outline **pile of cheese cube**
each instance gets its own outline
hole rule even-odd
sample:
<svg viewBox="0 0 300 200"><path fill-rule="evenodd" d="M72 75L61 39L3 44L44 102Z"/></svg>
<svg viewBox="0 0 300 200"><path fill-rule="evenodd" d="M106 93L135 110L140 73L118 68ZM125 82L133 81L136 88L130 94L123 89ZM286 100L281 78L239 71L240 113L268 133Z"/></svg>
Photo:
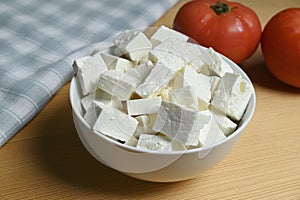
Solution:
<svg viewBox="0 0 300 200"><path fill-rule="evenodd" d="M188 42L188 37L164 26L160 26L151 36L147 37L143 32L134 30L123 31L115 37L112 46L109 50L96 52L89 56L76 59L73 64L76 78L82 96L81 103L83 110L83 117L96 134L102 134L117 141L144 150L171 151L191 149L214 144L234 132L245 111L246 107L253 92L249 83L233 71L229 64L211 48L201 48L195 44Z"/></svg>

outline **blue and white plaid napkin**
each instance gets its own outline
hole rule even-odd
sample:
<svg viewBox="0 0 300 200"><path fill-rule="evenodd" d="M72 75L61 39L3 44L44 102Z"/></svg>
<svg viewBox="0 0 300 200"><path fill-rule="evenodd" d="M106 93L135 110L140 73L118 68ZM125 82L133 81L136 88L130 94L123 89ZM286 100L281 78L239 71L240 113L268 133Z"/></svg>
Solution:
<svg viewBox="0 0 300 200"><path fill-rule="evenodd" d="M88 53L95 43L105 39L113 33L124 29L143 28L149 26L154 22L167 10L177 2L177 0L139 0L135 1L113 0L87 0L83 1L79 0L1 0L0 3L0 147L6 142L15 134L39 112L47 102L71 77L73 73L71 65L74 59L82 56Z"/></svg>

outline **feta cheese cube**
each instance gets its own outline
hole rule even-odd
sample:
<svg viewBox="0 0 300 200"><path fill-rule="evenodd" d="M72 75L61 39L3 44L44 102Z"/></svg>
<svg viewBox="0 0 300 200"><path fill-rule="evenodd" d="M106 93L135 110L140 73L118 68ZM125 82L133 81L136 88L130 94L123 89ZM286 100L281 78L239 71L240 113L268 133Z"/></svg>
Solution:
<svg viewBox="0 0 300 200"><path fill-rule="evenodd" d="M136 148L146 150L165 151L173 151L186 150L186 147L181 143L175 140L172 140L166 136L162 135L155 135L145 134L141 134L138 140Z"/></svg>
<svg viewBox="0 0 300 200"><path fill-rule="evenodd" d="M93 127L94 130L99 132L105 135L120 141L127 142L131 139L137 127L138 123L138 121L134 118L116 109L109 107L104 106L101 111Z"/></svg>
<svg viewBox="0 0 300 200"><path fill-rule="evenodd" d="M123 104L121 100L116 96L110 94L104 91L99 88L97 88L95 93L95 97L94 100L105 105L109 107L112 107L118 109L122 111L123 109Z"/></svg>
<svg viewBox="0 0 300 200"><path fill-rule="evenodd" d="M181 88L186 86L201 85L204 87L210 88L211 85L209 76L207 76L203 74L197 72L194 68L190 66L186 66L185 68L177 73L175 78L173 81L172 85L171 85L173 89L176 89Z"/></svg>
<svg viewBox="0 0 300 200"><path fill-rule="evenodd" d="M86 95L95 90L97 85L99 75L104 71L107 70L106 66L104 61L100 55L97 55L93 56L88 56L74 60L73 67L77 75L77 79L83 95Z"/></svg>
<svg viewBox="0 0 300 200"><path fill-rule="evenodd" d="M87 110L91 104L92 102L95 98L95 93L91 93L87 95L82 98L81 98L80 102L81 100L81 104L84 110L84 111L88 111Z"/></svg>
<svg viewBox="0 0 300 200"><path fill-rule="evenodd" d="M199 74L198 84L197 85L193 85L192 88L198 99L198 109L199 111L204 110L209 106L211 98L210 83L206 78L205 75Z"/></svg>
<svg viewBox="0 0 300 200"><path fill-rule="evenodd" d="M198 109L199 111L203 110L207 108L210 102L211 98L211 92L210 87L211 89L211 84L210 80L207 75L197 73L197 72L193 67L187 66L186 66L182 72L177 75L173 81L172 86L175 89L190 86L193 91L192 91L198 99Z"/></svg>
<svg viewBox="0 0 300 200"><path fill-rule="evenodd" d="M212 108L210 109L213 117L225 135L228 136L236 130L237 126L237 124L232 121L223 113L216 109Z"/></svg>
<svg viewBox="0 0 300 200"><path fill-rule="evenodd" d="M143 32L126 30L121 33L115 38L114 43L130 60L136 63L143 61L148 59L148 55L150 50L152 47L152 45L150 41Z"/></svg>
<svg viewBox="0 0 300 200"><path fill-rule="evenodd" d="M226 137L218 125L214 118L211 117L209 123L207 123L203 129L203 130L199 135L199 140L201 144L201 146L206 146L213 145L222 140L226 138Z"/></svg>
<svg viewBox="0 0 300 200"><path fill-rule="evenodd" d="M134 67L126 72L126 74L131 76L137 80L138 80L137 85L140 85L146 78L149 74L151 70L153 67L153 63L150 61L149 61Z"/></svg>
<svg viewBox="0 0 300 200"><path fill-rule="evenodd" d="M181 33L167 27L163 25L162 24L150 38L150 40L153 46L156 46L167 39L171 37L172 38L186 42L189 38L189 37Z"/></svg>
<svg viewBox="0 0 300 200"><path fill-rule="evenodd" d="M201 71L203 67L207 67L205 62L201 60L200 54L201 56L201 52L199 49L192 45L187 43L187 42L180 41L174 38L169 38L164 41L151 50L149 55L151 60L154 62L158 62L159 61L171 68L173 68L177 71L181 69L186 66L190 66L198 70L199 71Z"/></svg>
<svg viewBox="0 0 300 200"><path fill-rule="evenodd" d="M158 111L162 100L161 97L154 97L152 98L139 99L131 100L127 100L126 102L128 114L132 116L133 115L152 114L157 113Z"/></svg>
<svg viewBox="0 0 300 200"><path fill-rule="evenodd" d="M157 114L150 114L148 115L141 115L134 118L138 121L138 125L136 130L134 134L135 137L139 137L140 134L145 134L145 133L150 134L154 134L158 133L153 130L153 126L157 116Z"/></svg>
<svg viewBox="0 0 300 200"><path fill-rule="evenodd" d="M188 50L187 48L186 52L188 52L190 54L189 59L189 65L196 69L198 73L204 73L208 71L209 67L204 61L202 57L203 57L202 52L199 47L198 45L191 43L187 43Z"/></svg>
<svg viewBox="0 0 300 200"><path fill-rule="evenodd" d="M113 96L98 88L96 88L96 91L86 96L85 96L81 99L81 103L85 111L86 111L92 102L92 101L96 101L105 105L113 107L118 109L121 110L123 109L123 105L121 101L117 96Z"/></svg>
<svg viewBox="0 0 300 200"><path fill-rule="evenodd" d="M178 105L171 102L162 101L161 106L159 110L157 118L153 127L153 131L160 132L175 140L176 140L188 146L193 146L198 145L198 140L200 131L209 121L210 117L202 114L200 112L187 108L188 107Z"/></svg>
<svg viewBox="0 0 300 200"><path fill-rule="evenodd" d="M182 55L175 50L178 46L177 42L169 38L165 41L154 48L149 52L149 59L153 62L155 63L160 62L167 66L168 67L176 71L180 70L181 69L187 65L187 62Z"/></svg>
<svg viewBox="0 0 300 200"><path fill-rule="evenodd" d="M184 105L191 109L198 110L198 99L192 87L191 86L188 86L174 90L170 90L169 93L169 97L170 101L175 103L179 105Z"/></svg>
<svg viewBox="0 0 300 200"><path fill-rule="evenodd" d="M114 101L104 102L106 101L93 100L87 109L84 115L84 118L88 124L89 124L92 128L95 123L97 119L103 108L103 107L112 108L120 110L124 107L119 99L115 101L117 103L114 103Z"/></svg>
<svg viewBox="0 0 300 200"><path fill-rule="evenodd" d="M209 76L211 85L210 90L211 90L211 94L213 95L216 89L217 89L220 82L220 77L216 76Z"/></svg>
<svg viewBox="0 0 300 200"><path fill-rule="evenodd" d="M109 94L113 96L117 96L120 100L126 100L130 99L131 96L134 91L134 90L139 82L140 81L131 76L129 76L121 72L114 70L109 70L104 72L99 76L98 87Z"/></svg>
<svg viewBox="0 0 300 200"><path fill-rule="evenodd" d="M230 73L226 73L221 79L220 83L212 99L211 105L215 108L226 114L231 118L234 120L239 121L242 117L248 103L253 92L251 89L250 84L239 75L237 74Z"/></svg>
<svg viewBox="0 0 300 200"><path fill-rule="evenodd" d="M143 83L138 86L135 91L139 96L144 97L148 97L152 95L154 96L158 94L162 89L164 87L165 87L174 76L176 72L172 69L161 63L156 63L149 74L146 78Z"/></svg>
<svg viewBox="0 0 300 200"><path fill-rule="evenodd" d="M130 139L125 142L125 144L129 146L136 147L137 145L138 139L136 137L132 136Z"/></svg>
<svg viewBox="0 0 300 200"><path fill-rule="evenodd" d="M226 74L224 73L233 73L233 71L229 64L216 52L211 47L204 51L203 52L202 57L204 61L208 66L210 73L210 75L215 75L221 77L222 77Z"/></svg>
<svg viewBox="0 0 300 200"><path fill-rule="evenodd" d="M90 126L91 127L93 127L99 115L102 110L102 108L104 105L98 102L94 101L93 100L87 109L84 115L84 118L86 121Z"/></svg>
<svg viewBox="0 0 300 200"><path fill-rule="evenodd" d="M108 69L113 69L124 73L133 67L135 65L132 62L126 59L109 54L105 53L101 53L101 55L104 61L105 62Z"/></svg>

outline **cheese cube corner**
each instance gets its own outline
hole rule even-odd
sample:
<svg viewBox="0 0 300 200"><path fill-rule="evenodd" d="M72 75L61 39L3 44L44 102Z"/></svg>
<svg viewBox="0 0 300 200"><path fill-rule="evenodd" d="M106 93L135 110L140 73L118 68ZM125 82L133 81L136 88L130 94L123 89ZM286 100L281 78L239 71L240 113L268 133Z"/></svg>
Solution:
<svg viewBox="0 0 300 200"><path fill-rule="evenodd" d="M94 130L98 132L107 136L123 142L128 142L133 136L138 124L138 121L134 118L118 110L113 108L103 107L93 127Z"/></svg>
<svg viewBox="0 0 300 200"><path fill-rule="evenodd" d="M154 114L158 112L160 105L162 100L161 97L154 97L152 98L137 99L131 100L127 100L126 102L128 114L132 116L133 115L139 115L150 114Z"/></svg>
<svg viewBox="0 0 300 200"><path fill-rule="evenodd" d="M106 66L104 61L100 55L96 54L95 56L88 56L81 58L75 60L73 65L75 69L76 70L77 70L76 76L83 95L86 95L92 92L96 89L97 84L99 75L104 71L107 70Z"/></svg>
<svg viewBox="0 0 300 200"><path fill-rule="evenodd" d="M151 70L149 74L144 81L144 82L139 85L135 90L138 95L144 98L147 97L157 95L169 82L175 76L176 72L176 71L168 67L162 63L156 63L152 69Z"/></svg>
<svg viewBox="0 0 300 200"><path fill-rule="evenodd" d="M149 114L147 115L140 115L135 117L135 118L138 122L138 125L136 130L134 134L134 136L138 138L140 135L141 134L154 134L158 133L153 130L153 126L157 116L157 114Z"/></svg>
<svg viewBox="0 0 300 200"><path fill-rule="evenodd" d="M126 72L134 66L134 63L126 59L119 57L106 53L101 53L101 55L106 64L106 65L108 69L113 69L124 73Z"/></svg>
<svg viewBox="0 0 300 200"><path fill-rule="evenodd" d="M233 71L230 65L212 48L211 47L203 51L202 57L204 61L207 65L209 70L209 74L211 75L215 75L221 77L222 77L227 73L233 73Z"/></svg>
<svg viewBox="0 0 300 200"><path fill-rule="evenodd" d="M171 37L172 38L186 42L189 38L189 37L179 32L169 28L163 25L161 25L151 37L150 40L154 47L155 46L156 46L167 39Z"/></svg>
<svg viewBox="0 0 300 200"><path fill-rule="evenodd" d="M223 113L218 110L211 107L210 109L213 117L219 126L220 128L226 136L228 136L236 130L237 126L237 124L231 120Z"/></svg>
<svg viewBox="0 0 300 200"><path fill-rule="evenodd" d="M207 124L203 130L199 135L199 140L201 144L201 146L205 146L214 145L218 142L226 138L226 137L215 120L214 118L211 118L209 123Z"/></svg>
<svg viewBox="0 0 300 200"><path fill-rule="evenodd" d="M97 86L102 90L113 96L117 96L120 100L129 100L134 91L139 81L135 78L119 71L115 70L109 70L100 74L98 84Z"/></svg>
<svg viewBox="0 0 300 200"><path fill-rule="evenodd" d="M229 116L232 120L238 121L242 118L251 96L253 92L249 83L240 76L242 75L231 73L226 73L221 79L217 89L215 92L211 102L211 105L215 108Z"/></svg>
<svg viewBox="0 0 300 200"><path fill-rule="evenodd" d="M126 56L132 61L136 63L138 63L144 61L148 59L148 54L152 47L152 45L150 41L145 34L139 31L131 30L126 30L128 31L124 31L117 36L114 41L114 43L124 54Z"/></svg>
<svg viewBox="0 0 300 200"><path fill-rule="evenodd" d="M171 102L162 101L161 106L159 110L157 118L153 127L153 131L160 132L175 140L179 141L187 146L193 146L198 145L198 139L200 131L209 120L211 118L208 116L200 115L199 112L188 108L185 106L181 106Z"/></svg>

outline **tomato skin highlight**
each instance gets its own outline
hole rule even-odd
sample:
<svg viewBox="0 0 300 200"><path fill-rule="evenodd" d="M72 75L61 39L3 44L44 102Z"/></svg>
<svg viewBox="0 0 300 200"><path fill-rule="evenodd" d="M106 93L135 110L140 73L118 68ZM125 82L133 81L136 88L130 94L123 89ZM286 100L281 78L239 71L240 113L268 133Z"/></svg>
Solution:
<svg viewBox="0 0 300 200"><path fill-rule="evenodd" d="M289 8L279 12L270 19L267 23L262 34L261 45L262 50L266 65L269 70L276 78L285 83L295 87L300 88L300 8Z"/></svg>
<svg viewBox="0 0 300 200"><path fill-rule="evenodd" d="M228 12L218 15L210 6L217 4L217 0L195 0L185 4L179 10L174 19L173 28L174 29L187 35L205 47L212 47L217 51L239 64L251 56L256 50L259 44L261 35L261 24L255 12L241 4L233 2L223 1L219 1L230 6L231 10Z"/></svg>

